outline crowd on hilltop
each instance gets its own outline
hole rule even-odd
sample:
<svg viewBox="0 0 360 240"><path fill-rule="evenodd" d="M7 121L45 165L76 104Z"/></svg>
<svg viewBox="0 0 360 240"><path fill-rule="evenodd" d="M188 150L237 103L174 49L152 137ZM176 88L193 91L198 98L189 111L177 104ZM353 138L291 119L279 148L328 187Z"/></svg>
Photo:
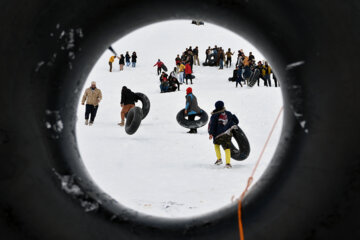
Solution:
<svg viewBox="0 0 360 240"><path fill-rule="evenodd" d="M167 73L167 68L163 62L159 59L154 66L157 66L157 74L160 75L160 87L161 93L175 91L176 89L180 90L180 84L189 83L193 84L193 80L195 77L193 74L193 65L200 65L199 54L199 49L197 45L194 49L191 45L183 51L181 55L179 53L175 59L175 64L176 66L169 76ZM260 87L260 79L263 80L264 86L272 87L270 76L272 75L275 85L275 87L279 86L277 79L267 61L256 61L255 57L251 51L247 56L241 48L237 53L233 75L229 80L236 82L236 88L239 84L241 87L245 84L249 84L249 79L252 78ZM203 66L208 66L219 67L219 70L223 70L225 65L228 68L232 67L235 52L230 48L226 51L221 47L215 45L214 48L208 47L205 51L205 61L203 62ZM254 74L256 69L258 69L259 74Z"/></svg>
<svg viewBox="0 0 360 240"><path fill-rule="evenodd" d="M122 70L123 72L125 64L128 68L129 67L131 63L131 65L134 69L136 67L137 57L137 55L135 51L133 52L131 56L130 55L128 51L124 54L120 54L120 56L114 55L110 57L109 62L109 67L110 67L109 71L112 72L113 64L115 62L115 58L118 58L119 60L119 68L121 72Z"/></svg>

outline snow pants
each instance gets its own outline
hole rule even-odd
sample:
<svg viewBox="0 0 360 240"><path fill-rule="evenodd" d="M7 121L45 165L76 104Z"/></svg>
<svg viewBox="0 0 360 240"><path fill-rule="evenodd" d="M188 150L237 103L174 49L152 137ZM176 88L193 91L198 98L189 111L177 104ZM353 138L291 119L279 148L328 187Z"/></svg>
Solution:
<svg viewBox="0 0 360 240"><path fill-rule="evenodd" d="M231 153L230 149L231 145L231 136L227 134L225 134L215 138L214 142L215 152L216 152L217 160L221 159L220 145L222 146L225 151L226 164L230 164Z"/></svg>
<svg viewBox="0 0 360 240"><path fill-rule="evenodd" d="M112 62L109 62L110 70L108 71L112 72Z"/></svg>
<svg viewBox="0 0 360 240"><path fill-rule="evenodd" d="M124 122L125 118L125 114L129 112L131 108L135 107L135 105L133 104L126 104L128 105L124 105L122 108L121 113L121 121Z"/></svg>
<svg viewBox="0 0 360 240"><path fill-rule="evenodd" d="M96 106L88 104L86 104L85 115L85 120L88 120L89 118L89 114L90 116L90 122L93 123L97 113L98 107L98 105Z"/></svg>

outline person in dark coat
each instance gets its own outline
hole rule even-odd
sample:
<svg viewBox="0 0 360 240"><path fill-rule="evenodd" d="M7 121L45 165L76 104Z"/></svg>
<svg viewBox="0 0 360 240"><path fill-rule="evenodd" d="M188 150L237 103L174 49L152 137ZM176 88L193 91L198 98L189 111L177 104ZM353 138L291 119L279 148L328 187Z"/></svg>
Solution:
<svg viewBox="0 0 360 240"><path fill-rule="evenodd" d="M199 107L198 105L197 98L193 95L191 86L186 89L186 94L187 94L185 98L186 98L185 115L187 115L189 121L194 121L196 116L201 115L202 111ZM193 128L187 133L192 133L196 134L197 132L197 128Z"/></svg>
<svg viewBox="0 0 360 240"><path fill-rule="evenodd" d="M123 86L121 94L121 99L120 104L122 108L121 113L121 122L117 124L124 127L125 121L125 115L129 112L131 108L135 107L135 102L137 102L139 98L138 97L137 95L125 86Z"/></svg>
<svg viewBox="0 0 360 240"><path fill-rule="evenodd" d="M121 54L119 58L120 71L123 71L123 68L125 64L125 58L123 54Z"/></svg>
<svg viewBox="0 0 360 240"><path fill-rule="evenodd" d="M131 57L132 67L135 68L136 66L137 59L137 55L136 52L133 52Z"/></svg>
<svg viewBox="0 0 360 240"><path fill-rule="evenodd" d="M130 66L130 58L131 58L128 51L127 50L125 57L126 65L127 67Z"/></svg>
<svg viewBox="0 0 360 240"><path fill-rule="evenodd" d="M213 139L217 160L215 163L217 165L221 165L222 163L220 148L220 144L225 151L226 165L227 169L232 167L230 163L231 153L230 148L231 146L232 130L236 128L239 122L237 117L233 114L225 109L223 101L217 101L215 104L215 110L210 114L212 115L208 126L209 139L211 140Z"/></svg>

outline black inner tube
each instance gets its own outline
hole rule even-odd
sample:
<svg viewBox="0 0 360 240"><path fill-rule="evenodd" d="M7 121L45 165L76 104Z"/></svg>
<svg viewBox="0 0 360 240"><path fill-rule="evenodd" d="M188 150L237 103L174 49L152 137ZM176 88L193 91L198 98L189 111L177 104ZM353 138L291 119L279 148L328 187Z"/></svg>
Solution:
<svg viewBox="0 0 360 240"><path fill-rule="evenodd" d="M233 138L234 138L238 146L237 148L232 142L231 145L231 149L230 147L231 153L231 158L235 160L241 161L247 159L250 153L250 145L248 140L245 134L240 127L237 126L237 128L233 130L232 131Z"/></svg>
<svg viewBox="0 0 360 240"><path fill-rule="evenodd" d="M185 114L185 109L183 109L179 111L176 117L177 122L182 126L182 127L191 129L194 128L200 128L206 125L208 121L208 115L204 110L199 114L196 116L200 116L200 119L193 121L188 120L186 115Z"/></svg>
<svg viewBox="0 0 360 240"><path fill-rule="evenodd" d="M134 30L150 23L177 18L202 20L215 23L245 37L257 47L271 63L281 84L284 101L284 125L278 148L267 170L247 195L242 206L245 239L289 239L360 239L360 223L357 219L360 213L360 171L358 139L360 115L358 108L360 102L357 76L360 34L360 4L359 0L339 1L275 1L262 0L252 1L184 0L180 5L178 1L140 0L135 3L129 0L47 1L34 0L29 4L21 4L17 1L1 1L0 19L2 24L1 55L1 79L0 98L3 104L0 116L0 157L2 164L0 171L0 226L2 239L188 239L238 239L237 203L215 212L190 219L165 219L148 216L132 211L114 201L93 183L82 163L75 136L76 108L80 92L92 67L110 44Z"/></svg>

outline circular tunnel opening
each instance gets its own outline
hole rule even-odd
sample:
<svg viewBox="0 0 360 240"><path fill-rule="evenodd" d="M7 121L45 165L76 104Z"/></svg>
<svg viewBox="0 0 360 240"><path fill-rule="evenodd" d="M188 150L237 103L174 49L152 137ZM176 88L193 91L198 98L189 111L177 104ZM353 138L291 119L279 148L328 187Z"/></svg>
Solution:
<svg viewBox="0 0 360 240"><path fill-rule="evenodd" d="M115 54L106 49L91 71L82 89L81 94L95 81L98 89L102 91L102 98L93 126L84 125L85 108L79 102L77 114L77 139L84 164L95 182L107 193L120 203L134 210L150 215L171 218L193 217L215 211L231 204L234 198L239 197L256 162L278 112L283 104L280 88L275 86L271 77L272 86L266 87L262 79L252 88L246 85L235 87L235 82L227 80L233 76L240 48L247 57L251 51L255 58L255 67L258 60L263 63L267 60L256 47L242 37L227 29L207 22L202 26L192 25L190 20L176 20L152 24L135 30L111 45L118 55L122 54L136 52L138 57L135 67L125 65L121 71L117 57L112 66L112 72L109 71L108 59ZM208 139L207 125L198 129L198 134L191 135L177 123L175 117L178 111L185 107L185 96L187 87L192 88L200 107L210 115L214 108L214 103L219 100L224 101L226 109L238 116L240 127L248 137L251 149L250 156L244 161L231 160L232 169L214 165L216 158L213 142ZM176 67L174 59L190 46L199 48L199 65L193 64L193 73L195 77L192 84L181 84L179 90L167 93L160 93L159 80L154 64L160 59L168 66L168 74ZM136 92L141 92L147 95L152 103L149 115L142 122L138 131L132 137L126 134L123 127L119 127L121 90L124 85ZM222 47L227 52L230 48L232 64L227 67L224 62L224 68L203 66L206 58L205 49L216 46ZM257 172L255 179L260 177L269 163L276 149L282 127L280 121L272 138ZM222 158L225 165L225 152L221 149ZM135 104L141 107L141 103Z"/></svg>

